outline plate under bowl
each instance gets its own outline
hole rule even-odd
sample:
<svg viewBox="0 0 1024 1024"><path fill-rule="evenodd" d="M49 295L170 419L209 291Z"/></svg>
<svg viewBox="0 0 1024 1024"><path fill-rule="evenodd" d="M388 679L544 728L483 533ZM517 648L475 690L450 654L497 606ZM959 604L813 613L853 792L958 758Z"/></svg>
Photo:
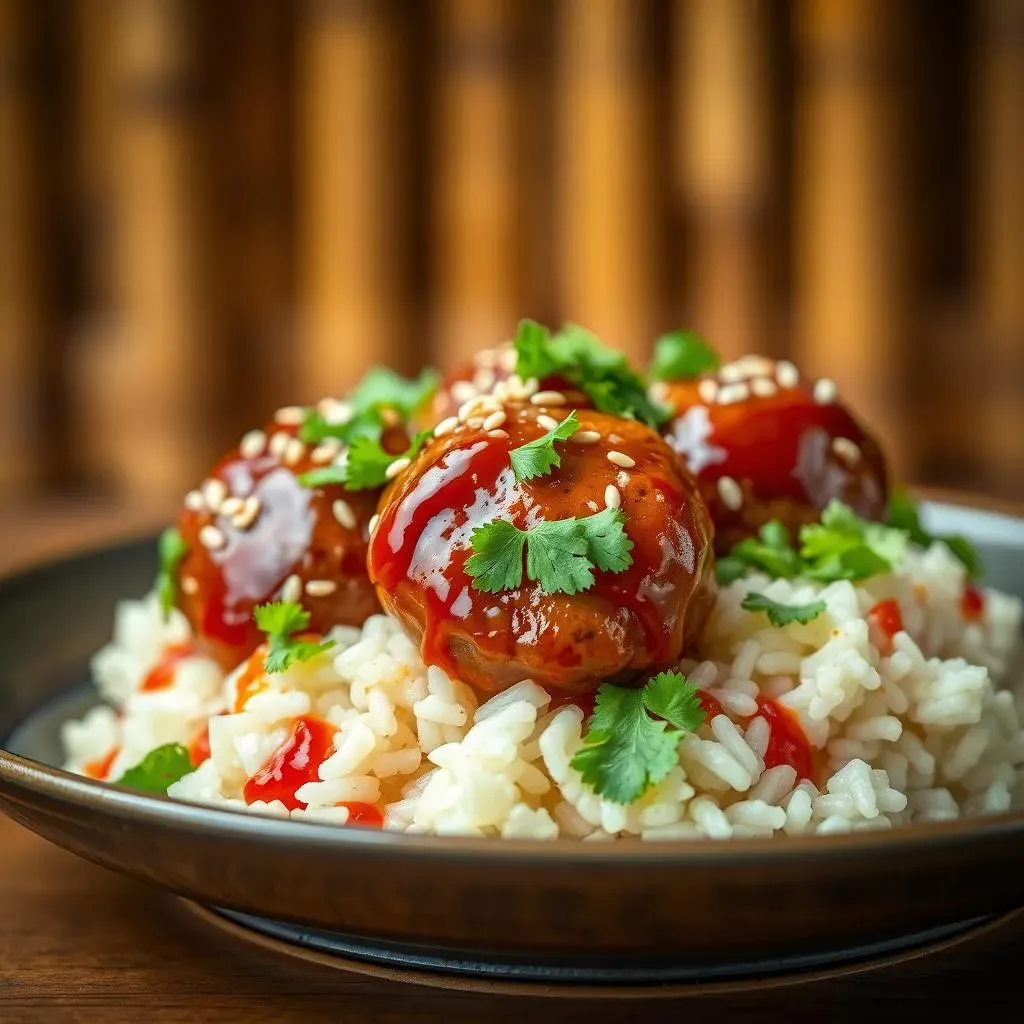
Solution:
<svg viewBox="0 0 1024 1024"><path fill-rule="evenodd" d="M1024 873L1018 869L1024 844L1024 813L841 836L693 843L508 842L398 835L249 816L139 795L59 771L59 725L96 700L85 684L89 657L108 637L116 600L144 593L154 574L154 547L150 538L35 569L0 584L0 723L7 750L0 750L0 809L39 834L95 862L206 904L323 933L344 947L390 957L421 956L438 971L459 962L571 981L727 976L768 964L814 962L823 954L897 948L920 936L947 934L987 916L1024 906ZM925 511L932 528L965 533L978 542L995 586L1024 595L1024 520L947 505L930 505Z"/></svg>

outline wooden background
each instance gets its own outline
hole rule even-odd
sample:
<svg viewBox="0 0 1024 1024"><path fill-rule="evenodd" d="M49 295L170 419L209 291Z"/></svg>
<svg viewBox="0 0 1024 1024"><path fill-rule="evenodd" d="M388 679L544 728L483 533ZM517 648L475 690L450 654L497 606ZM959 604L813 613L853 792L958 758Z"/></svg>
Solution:
<svg viewBox="0 0 1024 1024"><path fill-rule="evenodd" d="M411 371L427 359L450 365L476 347L505 339L520 316L581 322L642 359L657 332L683 324L701 329L724 353L791 354L813 371L828 373L889 442L901 472L914 481L1024 497L1024 0L361 0L0 0L0 496L19 508L74 495L110 494L123 503L172 503L213 457L278 404L341 390L377 360Z"/></svg>

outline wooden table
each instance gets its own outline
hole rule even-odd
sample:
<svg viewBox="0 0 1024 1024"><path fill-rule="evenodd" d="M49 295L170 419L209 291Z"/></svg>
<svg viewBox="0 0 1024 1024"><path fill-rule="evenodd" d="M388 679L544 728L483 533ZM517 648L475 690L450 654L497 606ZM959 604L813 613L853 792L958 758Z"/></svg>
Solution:
<svg viewBox="0 0 1024 1024"><path fill-rule="evenodd" d="M557 1021L700 1020L859 1021L900 1020L930 1009L935 1022L967 1016L980 1024L1012 1000L1020 1017L1020 979L1024 974L1024 921L937 955L868 974L851 975L794 987L667 1002L584 1001L470 994L403 985L338 971L265 952L238 942L197 920L178 900L81 860L53 846L6 819L0 817L0 1024L80 1022L91 1024L180 1024L197 1020L245 1024L316 1024L320 1022L523 1021L538 1024ZM73 510L43 519L41 528L18 519L18 544L7 544L0 569L143 526L152 518L144 513L83 517ZM679 925L700 928L699 920Z"/></svg>

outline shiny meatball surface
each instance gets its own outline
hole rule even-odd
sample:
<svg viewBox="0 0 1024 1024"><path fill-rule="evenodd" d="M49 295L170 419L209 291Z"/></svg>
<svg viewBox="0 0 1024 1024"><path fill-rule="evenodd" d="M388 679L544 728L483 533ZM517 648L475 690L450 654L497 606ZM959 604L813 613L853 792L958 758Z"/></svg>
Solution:
<svg viewBox="0 0 1024 1024"><path fill-rule="evenodd" d="M505 420L499 429L485 429L475 416L431 443L382 497L380 516L370 544L369 570L384 608L398 618L421 648L426 663L440 666L482 694L495 693L526 677L553 691L576 696L593 690L603 681L630 682L651 668L674 665L685 646L698 637L714 598L709 516L692 477L664 441L646 426L594 411L579 410L580 433L558 446L561 463L551 474L519 482L510 466L509 451L546 433L551 416L562 420L567 408L544 409L527 403L504 405ZM466 569L474 529L502 517L525 531L540 522L592 515L606 507L621 501L625 531L633 543L631 565L621 573L595 571L595 585L579 594L548 593L524 574L519 588L490 594L476 588Z"/></svg>
<svg viewBox="0 0 1024 1024"><path fill-rule="evenodd" d="M254 431L216 465L202 486L189 494L178 525L188 550L179 567L178 590L180 607L190 621L200 646L228 670L249 656L263 638L253 622L253 610L258 604L281 599L299 601L311 615L310 630L323 634L336 624L359 625L380 608L365 569L369 518L374 514L379 491L349 491L340 485L306 488L297 477L327 463L336 453L331 446L309 447L298 439L297 417L284 410L286 422L273 422L262 431Z"/></svg>
<svg viewBox="0 0 1024 1024"><path fill-rule="evenodd" d="M833 498L842 501L867 520L883 520L888 494L886 463L881 449L840 400L831 380L804 380L792 364L748 356L700 379L653 386L653 396L674 408L675 417L664 428L666 439L698 478L714 522L716 551L721 555L772 519L780 519L794 534L801 525L818 520L821 512Z"/></svg>

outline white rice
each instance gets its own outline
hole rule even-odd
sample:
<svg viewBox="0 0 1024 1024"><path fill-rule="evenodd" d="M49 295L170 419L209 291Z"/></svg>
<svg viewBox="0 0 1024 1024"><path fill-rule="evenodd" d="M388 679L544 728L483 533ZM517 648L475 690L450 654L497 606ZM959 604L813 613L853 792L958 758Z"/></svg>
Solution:
<svg viewBox="0 0 1024 1024"><path fill-rule="evenodd" d="M964 570L943 545L911 550L899 572L854 585L748 577L722 589L696 659L679 666L724 709L678 745L678 763L661 782L627 807L597 796L570 764L582 742L583 714L574 704L551 711L549 694L526 679L478 707L472 690L435 667L428 668L395 621L375 615L361 629L337 628L334 649L273 677L235 713L237 670L224 678L211 661L197 656L178 663L170 687L147 694L139 687L166 647L189 640L187 623L177 612L164 624L154 597L119 606L112 643L95 657L93 669L100 692L109 704L64 727L68 770L81 772L116 751L108 778L115 779L156 745L190 741L209 721L210 758L170 788L169 796L198 803L344 825L352 802L375 803L383 812L385 829L415 833L604 841L632 836L654 840L840 833L1006 810L1024 803L1024 736L1013 691L1001 690L1019 642L1023 607L1017 599L986 589L983 618L965 623L961 612ZM299 715L316 714L336 727L333 751L296 795L304 806L290 812L281 802L245 804L243 787L283 743ZM820 790L786 764L765 768L771 726L759 711L757 696L772 697L796 714L819 761ZM828 611L809 623L772 628L763 615L742 610L743 597L754 590L788 605L822 599ZM867 615L873 604L889 597L899 602L905 627L886 654L875 647Z"/></svg>

